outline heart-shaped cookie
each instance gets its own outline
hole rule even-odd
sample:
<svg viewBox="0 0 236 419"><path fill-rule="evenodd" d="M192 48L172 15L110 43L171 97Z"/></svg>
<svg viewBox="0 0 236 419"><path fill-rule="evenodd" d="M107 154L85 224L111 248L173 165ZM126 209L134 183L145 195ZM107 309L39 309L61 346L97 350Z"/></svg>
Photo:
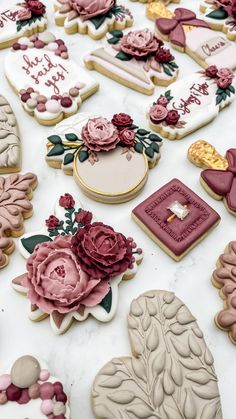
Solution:
<svg viewBox="0 0 236 419"><path fill-rule="evenodd" d="M214 368L212 355L207 347L196 320L186 306L171 292L158 290L146 292L132 302L128 319L128 328L133 356L116 358L104 366L95 378L92 395L94 413L97 419L136 419L153 418L160 419L223 419L222 413L217 378Z"/></svg>

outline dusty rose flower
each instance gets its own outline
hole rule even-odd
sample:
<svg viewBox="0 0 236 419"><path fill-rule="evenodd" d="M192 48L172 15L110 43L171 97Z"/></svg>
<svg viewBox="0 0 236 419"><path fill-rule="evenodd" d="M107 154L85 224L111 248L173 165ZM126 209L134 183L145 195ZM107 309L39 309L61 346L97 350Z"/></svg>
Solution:
<svg viewBox="0 0 236 419"><path fill-rule="evenodd" d="M214 78L217 77L218 68L214 65L210 66L205 70L205 75L210 78Z"/></svg>
<svg viewBox="0 0 236 419"><path fill-rule="evenodd" d="M81 133L84 144L86 146L92 151L98 152L101 151L108 151L115 148L119 141L118 131L116 127L112 123L103 117L91 118L83 128Z"/></svg>
<svg viewBox="0 0 236 419"><path fill-rule="evenodd" d="M220 78L217 81L217 86L221 89L227 89L232 83L232 79L228 78L222 78L224 77Z"/></svg>
<svg viewBox="0 0 236 419"><path fill-rule="evenodd" d="M167 116L165 122L166 120L167 125L176 125L180 118L180 117L179 113L175 110L172 110L168 112Z"/></svg>
<svg viewBox="0 0 236 419"><path fill-rule="evenodd" d="M59 205L64 208L66 209L70 209L74 207L75 203L74 199L73 198L69 193L65 193L64 195L60 197L59 201Z"/></svg>
<svg viewBox="0 0 236 419"><path fill-rule="evenodd" d="M120 144L127 147L133 147L135 142L135 132L132 130L128 130L130 129L126 128L119 132Z"/></svg>
<svg viewBox="0 0 236 419"><path fill-rule="evenodd" d="M60 221L56 216L52 215L50 215L50 216L45 222L45 223L48 228L49 229L53 230L60 225Z"/></svg>
<svg viewBox="0 0 236 419"><path fill-rule="evenodd" d="M103 15L107 13L114 5L115 4L115 0L89 0L91 1L85 0L69 0L69 3L72 9L76 11L82 20L87 20L99 15Z"/></svg>
<svg viewBox="0 0 236 419"><path fill-rule="evenodd" d="M109 291L109 285L108 281L97 278L93 278L83 271L75 255L71 249L71 236L62 236L58 235L53 241L39 244L27 261L27 274L24 279L23 284L28 290L27 294L32 304L36 304L43 312L49 314L55 311L65 314L79 309L81 305L89 307L92 307L100 303L105 296Z"/></svg>
<svg viewBox="0 0 236 419"><path fill-rule="evenodd" d="M32 15L34 15L35 16L44 14L46 12L46 8L43 3L37 0L28 0L26 4L27 4L27 8L31 11Z"/></svg>
<svg viewBox="0 0 236 419"><path fill-rule="evenodd" d="M155 59L160 63L167 63L173 60L174 58L169 49L163 48L159 48L156 52Z"/></svg>
<svg viewBox="0 0 236 419"><path fill-rule="evenodd" d="M119 113L114 115L111 122L119 129L117 130L123 130L124 128L128 128L133 124L133 120L130 116L130 115L123 113Z"/></svg>
<svg viewBox="0 0 236 419"><path fill-rule="evenodd" d="M25 8L21 10L20 10L17 15L17 20L22 21L27 20L31 18L32 14L30 10L26 8Z"/></svg>
<svg viewBox="0 0 236 419"><path fill-rule="evenodd" d="M159 123L166 119L168 113L167 109L163 106L158 104L156 104L152 106L150 110L150 118L153 123Z"/></svg>
<svg viewBox="0 0 236 419"><path fill-rule="evenodd" d="M89 211L81 210L80 212L76 214L75 219L77 223L80 223L84 225L90 224L92 220L93 216L91 212Z"/></svg>
<svg viewBox="0 0 236 419"><path fill-rule="evenodd" d="M222 68L217 71L217 76L220 78L228 78L233 79L234 75L231 69L226 68Z"/></svg>
<svg viewBox="0 0 236 419"><path fill-rule="evenodd" d="M132 248L130 243L122 233L115 232L113 228L102 223L98 223L94 223L86 226L78 230L76 234L72 239L72 248L77 257L79 263L84 272L87 272L92 278L111 278L125 272L132 265Z"/></svg>
<svg viewBox="0 0 236 419"><path fill-rule="evenodd" d="M161 96L157 101L157 104L162 106L166 107L169 102L167 98L165 96Z"/></svg>
<svg viewBox="0 0 236 419"><path fill-rule="evenodd" d="M139 30L130 32L122 37L119 46L122 51L138 59L145 57L150 54L154 52L164 43L156 37L148 28L143 30Z"/></svg>

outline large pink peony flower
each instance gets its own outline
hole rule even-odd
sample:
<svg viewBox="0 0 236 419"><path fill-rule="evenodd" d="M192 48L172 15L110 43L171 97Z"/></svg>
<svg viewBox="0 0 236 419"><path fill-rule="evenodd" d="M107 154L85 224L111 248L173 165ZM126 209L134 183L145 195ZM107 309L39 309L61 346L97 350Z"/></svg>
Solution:
<svg viewBox="0 0 236 419"><path fill-rule="evenodd" d="M82 20L87 20L99 15L103 15L107 13L114 5L115 4L115 0L90 0L92 1L84 0L69 0L69 3L72 9L76 11Z"/></svg>
<svg viewBox="0 0 236 419"><path fill-rule="evenodd" d="M159 47L164 43L156 37L148 28L143 30L130 31L127 35L123 36L120 42L119 46L122 51L137 58L141 58L145 57L150 54L156 52Z"/></svg>
<svg viewBox="0 0 236 419"><path fill-rule="evenodd" d="M28 297L32 304L36 304L43 312L49 314L55 311L64 314L78 310L80 305L92 307L100 303L105 296L109 291L109 285L108 280L101 280L101 277L94 278L83 271L75 255L71 249L71 236L62 236L58 235L53 241L40 244L36 247L34 252L29 258L27 262L27 273L23 281L23 285L28 289Z"/></svg>
<svg viewBox="0 0 236 419"><path fill-rule="evenodd" d="M94 278L110 278L125 272L133 263L132 248L130 243L122 233L115 232L113 228L102 223L95 222L95 223L88 225L83 228L78 230L76 234L72 239L72 248L77 257L82 269Z"/></svg>
<svg viewBox="0 0 236 419"><path fill-rule="evenodd" d="M99 117L90 119L89 120L82 130L82 138L85 146L86 146L92 151L98 152L101 151L108 151L115 148L119 141L118 131L116 127L112 123L106 119L102 117Z"/></svg>

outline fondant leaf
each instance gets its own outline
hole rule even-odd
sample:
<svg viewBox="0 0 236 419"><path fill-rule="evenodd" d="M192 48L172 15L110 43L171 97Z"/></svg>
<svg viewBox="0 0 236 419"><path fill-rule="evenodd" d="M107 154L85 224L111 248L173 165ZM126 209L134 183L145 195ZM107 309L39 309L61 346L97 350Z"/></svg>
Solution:
<svg viewBox="0 0 236 419"><path fill-rule="evenodd" d="M109 33L113 36L118 38L122 38L123 36L123 32L119 30L111 30Z"/></svg>
<svg viewBox="0 0 236 419"><path fill-rule="evenodd" d="M125 53L121 51L116 55L116 58L121 60L124 61L130 61L132 58L132 56Z"/></svg>
<svg viewBox="0 0 236 419"><path fill-rule="evenodd" d="M155 157L154 156L154 151L151 146L149 148L148 146L145 150L146 155L151 158Z"/></svg>
<svg viewBox="0 0 236 419"><path fill-rule="evenodd" d="M218 95L216 98L216 105L218 105L222 102L223 98L221 95Z"/></svg>
<svg viewBox="0 0 236 419"><path fill-rule="evenodd" d="M227 18L228 16L228 12L222 8L218 8L220 9L216 9L206 15L206 17L213 18L213 19L222 20Z"/></svg>
<svg viewBox="0 0 236 419"><path fill-rule="evenodd" d="M88 20L95 26L95 29L99 29L101 25L105 22L106 18L106 15L99 15L91 19Z"/></svg>
<svg viewBox="0 0 236 419"><path fill-rule="evenodd" d="M110 288L110 291L108 293L101 302L100 305L105 309L107 313L110 313L112 305L112 291Z"/></svg>
<svg viewBox="0 0 236 419"><path fill-rule="evenodd" d="M22 238L21 241L22 244L25 249L31 254L32 254L36 245L42 243L50 241L52 241L50 237L42 234L38 234L40 235L36 235L26 238Z"/></svg>
<svg viewBox="0 0 236 419"><path fill-rule="evenodd" d="M78 141L79 139L77 135L73 133L67 133L66 135L65 133L65 138L69 141Z"/></svg>
<svg viewBox="0 0 236 419"><path fill-rule="evenodd" d="M162 64L165 75L166 74L171 77L172 75L172 74L171 70L167 64Z"/></svg>
<svg viewBox="0 0 236 419"><path fill-rule="evenodd" d="M63 164L66 165L67 165L73 162L74 158L74 153L67 153L64 158L64 160Z"/></svg>
<svg viewBox="0 0 236 419"><path fill-rule="evenodd" d="M132 413L134 414L136 418L141 419L145 419L150 417L151 415L152 417L152 410L146 405L142 403L138 403L128 407L127 408L126 410L130 413Z"/></svg>
<svg viewBox="0 0 236 419"><path fill-rule="evenodd" d="M233 85L231 85L227 88L233 93L235 93L235 89Z"/></svg>
<svg viewBox="0 0 236 419"><path fill-rule="evenodd" d="M144 129L138 129L137 132L137 134L141 136L145 136L149 134L151 132Z"/></svg>
<svg viewBox="0 0 236 419"><path fill-rule="evenodd" d="M83 162L89 158L89 154L87 150L81 150L78 155L79 161L82 162Z"/></svg>
<svg viewBox="0 0 236 419"><path fill-rule="evenodd" d="M108 43L114 45L118 43L120 39L120 38L113 36L115 37L112 37L108 39Z"/></svg>
<svg viewBox="0 0 236 419"><path fill-rule="evenodd" d="M53 156L62 155L64 152L64 146L61 144L57 144L48 152L47 156L49 157Z"/></svg>
<svg viewBox="0 0 236 419"><path fill-rule="evenodd" d="M148 138L152 141L158 142L162 142L161 136L160 138L158 135L152 133L150 134L149 134Z"/></svg>
<svg viewBox="0 0 236 419"><path fill-rule="evenodd" d="M135 143L135 144L134 148L136 152L141 153L143 152L143 144L139 142Z"/></svg>
<svg viewBox="0 0 236 419"><path fill-rule="evenodd" d="M60 136L56 135L52 135L48 137L48 139L51 143L55 145L57 144L61 144L62 142L62 140Z"/></svg>

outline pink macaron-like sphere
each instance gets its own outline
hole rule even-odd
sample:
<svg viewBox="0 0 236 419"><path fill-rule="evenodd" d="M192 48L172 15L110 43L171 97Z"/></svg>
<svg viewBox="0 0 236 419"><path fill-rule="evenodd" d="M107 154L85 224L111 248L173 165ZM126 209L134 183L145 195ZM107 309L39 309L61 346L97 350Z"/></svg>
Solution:
<svg viewBox="0 0 236 419"><path fill-rule="evenodd" d="M11 378L9 374L4 374L0 376L0 391L4 391L5 390L10 386L11 382Z"/></svg>
<svg viewBox="0 0 236 419"><path fill-rule="evenodd" d="M50 399L46 399L42 401L41 406L41 411L45 416L50 415L53 411L54 404L52 400Z"/></svg>
<svg viewBox="0 0 236 419"><path fill-rule="evenodd" d="M53 398L55 393L54 389L54 385L52 383L46 382L48 383L43 383L40 388L40 398L43 400L51 399Z"/></svg>

